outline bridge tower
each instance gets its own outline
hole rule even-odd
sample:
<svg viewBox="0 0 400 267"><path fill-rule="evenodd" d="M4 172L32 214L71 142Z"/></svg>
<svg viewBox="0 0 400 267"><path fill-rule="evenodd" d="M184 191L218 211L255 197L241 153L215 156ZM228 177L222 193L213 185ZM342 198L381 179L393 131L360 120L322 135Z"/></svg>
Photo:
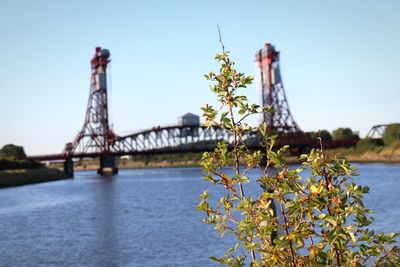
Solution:
<svg viewBox="0 0 400 267"><path fill-rule="evenodd" d="M279 59L279 53L272 44L266 43L263 48L257 51L255 55L255 59L261 72L260 79L261 77L262 103L263 106L272 106L274 110L270 113L263 113L263 120L269 128L281 133L292 133L299 132L300 129L294 120L291 114L285 92L280 74Z"/></svg>
<svg viewBox="0 0 400 267"><path fill-rule="evenodd" d="M94 56L91 60L91 82L90 91L85 120L82 129L77 135L72 143L67 143L63 152L66 158L70 158L74 155L87 155L100 156L100 167L98 171L99 174L106 172L118 173L115 157L111 154L113 145L115 141L115 135L109 125L108 105L107 96L107 66L109 62L110 52L106 49L101 49L101 47L96 47Z"/></svg>

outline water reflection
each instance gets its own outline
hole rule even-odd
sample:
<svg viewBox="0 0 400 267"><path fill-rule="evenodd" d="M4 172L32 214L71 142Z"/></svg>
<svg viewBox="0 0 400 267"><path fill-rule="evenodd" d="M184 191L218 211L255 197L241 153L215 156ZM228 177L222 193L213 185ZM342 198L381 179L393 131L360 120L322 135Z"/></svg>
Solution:
<svg viewBox="0 0 400 267"><path fill-rule="evenodd" d="M100 190L94 190L94 198L98 201L95 201L95 207L93 208L91 216L98 219L94 219L95 225L93 225L94 233L96 239L95 243L99 245L98 254L102 256L100 258L94 257L96 266L106 266L105 263L109 266L115 266L117 262L117 256L114 249L118 247L115 242L116 234L115 229L116 221L114 220L116 207L115 206L115 185L113 176L106 176L104 177L100 177L101 181L98 185Z"/></svg>

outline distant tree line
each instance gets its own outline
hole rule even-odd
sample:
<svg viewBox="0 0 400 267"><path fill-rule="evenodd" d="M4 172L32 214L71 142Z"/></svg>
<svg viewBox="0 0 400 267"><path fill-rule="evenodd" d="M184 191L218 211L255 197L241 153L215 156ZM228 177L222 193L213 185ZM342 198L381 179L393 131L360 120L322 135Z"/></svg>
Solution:
<svg viewBox="0 0 400 267"><path fill-rule="evenodd" d="M383 135L383 141L385 145L390 145L394 143L395 141L400 140L400 123L394 123L396 124L391 124L386 127L384 132Z"/></svg>
<svg viewBox="0 0 400 267"><path fill-rule="evenodd" d="M40 168L45 167L40 163L29 159L28 160L23 147L11 144L8 144L3 146L0 150L0 170L17 169L25 169Z"/></svg>
<svg viewBox="0 0 400 267"><path fill-rule="evenodd" d="M367 137L363 139L360 140L357 144L357 148L358 152L362 153L368 151L375 150L379 150L380 147L385 146L398 146L400 138L400 124L398 123L394 123L396 124L391 124L386 127L384 131L382 136L382 140L378 140L369 138Z"/></svg>
<svg viewBox="0 0 400 267"><path fill-rule="evenodd" d="M12 160L13 161L26 159L27 156L26 155L23 147L11 144L6 144L8 145L4 145L0 150L0 159Z"/></svg>
<svg viewBox="0 0 400 267"><path fill-rule="evenodd" d="M182 162L191 161L198 162L200 161L202 157L202 153L186 153L184 154L169 154L149 155L137 155L133 157L135 161L141 161L147 163L145 164L152 162L160 162L164 161L170 163Z"/></svg>
<svg viewBox="0 0 400 267"><path fill-rule="evenodd" d="M326 141L338 140L355 139L359 139L359 133L347 127L345 128L340 127L332 131L332 133L326 130L321 130L317 132L308 132L311 136L311 138L315 139L319 137Z"/></svg>
<svg viewBox="0 0 400 267"><path fill-rule="evenodd" d="M338 128L332 131L332 133L326 130L321 130L317 132L309 132L311 138L315 139L319 137L326 141L337 140L353 139L355 138L360 139L356 145L357 151L361 153L365 152L369 150L373 150L378 147L383 145L386 146L390 146L397 142L400 142L400 127L400 123L395 123L387 126L384 131L382 137L381 141L373 139L367 137L361 139L358 132L351 129L347 127L345 128Z"/></svg>

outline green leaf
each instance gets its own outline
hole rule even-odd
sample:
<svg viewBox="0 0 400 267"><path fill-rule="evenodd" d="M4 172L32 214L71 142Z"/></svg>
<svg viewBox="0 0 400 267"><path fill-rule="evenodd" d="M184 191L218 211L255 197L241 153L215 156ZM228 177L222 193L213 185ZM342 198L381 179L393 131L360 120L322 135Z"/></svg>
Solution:
<svg viewBox="0 0 400 267"><path fill-rule="evenodd" d="M326 216L325 221L329 222L333 227L336 227L337 225L337 223L334 218L330 216Z"/></svg>
<svg viewBox="0 0 400 267"><path fill-rule="evenodd" d="M209 258L214 261L221 263L224 263L226 261L222 258L219 258L214 256L210 256Z"/></svg>
<svg viewBox="0 0 400 267"><path fill-rule="evenodd" d="M354 245L356 243L356 239L354 233L350 231L348 233L350 236L353 243Z"/></svg>
<svg viewBox="0 0 400 267"><path fill-rule="evenodd" d="M362 193L369 193L370 188L368 186L364 186L362 189Z"/></svg>
<svg viewBox="0 0 400 267"><path fill-rule="evenodd" d="M241 243L237 243L234 247L235 248L233 248L235 252L241 245Z"/></svg>

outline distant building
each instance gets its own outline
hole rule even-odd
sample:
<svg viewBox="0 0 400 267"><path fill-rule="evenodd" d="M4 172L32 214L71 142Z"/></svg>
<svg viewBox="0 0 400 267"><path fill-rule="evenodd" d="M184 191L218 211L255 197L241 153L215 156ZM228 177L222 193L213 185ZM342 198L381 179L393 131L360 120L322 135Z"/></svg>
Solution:
<svg viewBox="0 0 400 267"><path fill-rule="evenodd" d="M181 126L196 126L200 124L200 120L199 116L196 115L191 113L188 113L178 118L178 125Z"/></svg>

